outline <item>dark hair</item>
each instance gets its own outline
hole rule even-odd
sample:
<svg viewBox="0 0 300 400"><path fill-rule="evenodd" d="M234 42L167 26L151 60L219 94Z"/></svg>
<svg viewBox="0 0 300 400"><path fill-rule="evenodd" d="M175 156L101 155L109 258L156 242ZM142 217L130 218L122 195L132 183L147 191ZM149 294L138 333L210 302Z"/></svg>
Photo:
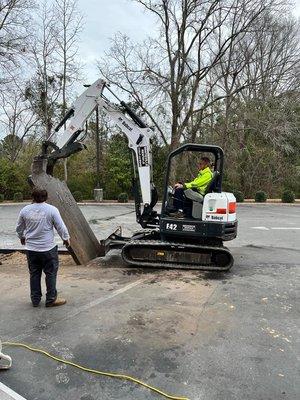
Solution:
<svg viewBox="0 0 300 400"><path fill-rule="evenodd" d="M211 162L209 158L207 157L201 157L201 161L202 160L208 164L212 163Z"/></svg>
<svg viewBox="0 0 300 400"><path fill-rule="evenodd" d="M47 200L48 196L48 194L46 190L44 189L35 188L32 192L32 197L34 201L34 202L39 203L45 202Z"/></svg>

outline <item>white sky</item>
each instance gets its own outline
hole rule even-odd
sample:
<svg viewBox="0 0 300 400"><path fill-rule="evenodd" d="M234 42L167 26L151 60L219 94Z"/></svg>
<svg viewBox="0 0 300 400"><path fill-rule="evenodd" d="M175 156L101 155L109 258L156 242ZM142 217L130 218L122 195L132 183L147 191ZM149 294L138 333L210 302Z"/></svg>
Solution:
<svg viewBox="0 0 300 400"><path fill-rule="evenodd" d="M95 61L104 55L104 51L109 49L110 45L110 40L116 33L121 32L125 34L135 41L141 41L154 32L155 28L155 19L151 14L144 12L143 7L132 0L78 0L78 7L84 16L84 30L81 35L81 41L79 51L80 58L85 65L83 70L86 79L91 83L99 77L95 65Z"/></svg>
<svg viewBox="0 0 300 400"><path fill-rule="evenodd" d="M91 83L100 77L96 67L96 60L104 55L104 51L109 49L110 45L110 40L116 33L121 32L125 34L135 41L141 41L147 37L153 35L157 27L155 23L155 18L151 13L144 10L144 7L132 0L78 0L78 7L80 11L84 16L84 29L80 36L81 40L79 47L79 61L84 64L83 73L84 83ZM294 0L294 15L300 18L300 0ZM75 90L78 94L82 92L82 84L81 81ZM50 2L54 0L46 0Z"/></svg>
<svg viewBox="0 0 300 400"><path fill-rule="evenodd" d="M300 0L295 0L295 6L294 11L295 17L296 15L299 19L300 15Z"/></svg>
<svg viewBox="0 0 300 400"><path fill-rule="evenodd" d="M133 0L78 0L78 6L80 10L84 15L84 21L85 23L84 30L81 35L81 41L79 51L80 60L84 63L83 73L84 77L89 84L99 77L95 64L97 59L104 55L104 51L109 49L110 45L110 40L116 33L121 32L125 34L135 41L141 41L149 35L151 36L155 30L155 21L154 17L151 13L144 10L144 8ZM300 18L300 0L294 0L294 15Z"/></svg>

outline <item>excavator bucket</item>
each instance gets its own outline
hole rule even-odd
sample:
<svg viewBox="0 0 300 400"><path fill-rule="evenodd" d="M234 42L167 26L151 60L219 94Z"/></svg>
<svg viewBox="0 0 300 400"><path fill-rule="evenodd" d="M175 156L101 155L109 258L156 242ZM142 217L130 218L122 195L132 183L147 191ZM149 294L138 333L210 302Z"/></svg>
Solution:
<svg viewBox="0 0 300 400"><path fill-rule="evenodd" d="M78 264L85 264L97 257L105 255L104 250L86 220L72 195L66 184L58 179L46 173L47 163L47 158L36 157L33 162L31 168L32 174L29 179L32 186L47 190L48 194L48 202L59 209L61 215L68 229L70 236L70 248L68 249L74 260Z"/></svg>

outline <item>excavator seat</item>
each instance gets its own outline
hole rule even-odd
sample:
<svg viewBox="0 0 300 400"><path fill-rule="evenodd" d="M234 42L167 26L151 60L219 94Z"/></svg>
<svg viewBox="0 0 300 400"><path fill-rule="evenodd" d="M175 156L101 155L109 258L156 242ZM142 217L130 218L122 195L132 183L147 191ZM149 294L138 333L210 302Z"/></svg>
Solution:
<svg viewBox="0 0 300 400"><path fill-rule="evenodd" d="M219 175L219 171L215 171L214 170L212 179L206 189L204 196L197 192L191 189L188 189L184 191L185 197L191 200L192 200L192 217L197 219L201 219L202 215L203 201L205 194L213 192L215 187L216 180Z"/></svg>

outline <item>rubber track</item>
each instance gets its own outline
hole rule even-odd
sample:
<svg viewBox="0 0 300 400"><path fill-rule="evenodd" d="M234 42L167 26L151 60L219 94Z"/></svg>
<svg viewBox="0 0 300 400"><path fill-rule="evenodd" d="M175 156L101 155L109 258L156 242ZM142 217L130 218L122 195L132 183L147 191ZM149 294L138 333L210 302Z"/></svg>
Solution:
<svg viewBox="0 0 300 400"><path fill-rule="evenodd" d="M206 246L187 244L171 242L165 242L157 240L134 240L129 242L123 247L122 252L122 257L125 262L131 265L142 267L162 268L183 269L188 269L208 271L228 271L232 266L234 261L232 255L229 250L225 247L213 246ZM154 262L147 260L143 261L139 260L137 261L133 260L128 257L128 249L135 247L139 247L141 248L145 246L155 248L162 251L169 247L177 247L177 252L180 248L185 247L185 249L198 250L201 248L204 250L212 250L210 251L220 250L228 254L230 258L230 262L225 267L221 267L216 265L200 265L185 263L156 262Z"/></svg>

